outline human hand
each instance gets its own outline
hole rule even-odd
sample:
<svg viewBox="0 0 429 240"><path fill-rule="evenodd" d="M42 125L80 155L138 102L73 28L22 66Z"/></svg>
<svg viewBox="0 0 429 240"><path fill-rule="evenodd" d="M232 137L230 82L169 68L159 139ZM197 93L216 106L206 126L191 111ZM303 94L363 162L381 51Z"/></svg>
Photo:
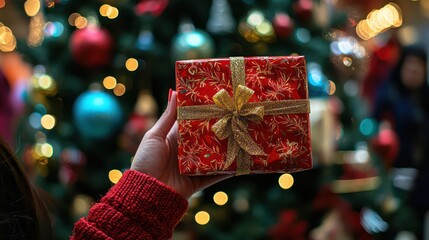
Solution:
<svg viewBox="0 0 429 240"><path fill-rule="evenodd" d="M177 115L177 104L176 99L177 93L173 90L167 108L155 125L146 133L142 140L132 163L131 169L150 175L170 186L187 199L196 192L224 179L231 177L232 175L202 176L188 176L180 174L178 168L177 148L178 126L176 121Z"/></svg>

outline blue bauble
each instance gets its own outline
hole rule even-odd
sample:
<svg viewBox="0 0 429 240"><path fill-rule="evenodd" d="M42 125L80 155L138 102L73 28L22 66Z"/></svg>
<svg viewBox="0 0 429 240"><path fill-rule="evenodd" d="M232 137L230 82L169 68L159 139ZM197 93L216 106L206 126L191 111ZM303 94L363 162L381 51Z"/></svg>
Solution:
<svg viewBox="0 0 429 240"><path fill-rule="evenodd" d="M197 59L213 57L214 51L214 42L210 35L201 30L195 29L191 30L185 31L177 35L173 41L172 47L172 51L173 59L176 60Z"/></svg>
<svg viewBox="0 0 429 240"><path fill-rule="evenodd" d="M329 96L329 81L325 75L323 73L319 64L310 62L308 64L308 76L309 96L310 98L327 97Z"/></svg>
<svg viewBox="0 0 429 240"><path fill-rule="evenodd" d="M111 95L107 93L99 91L89 91L83 93L77 98L73 108L74 120L75 125L78 131L83 138L92 139L101 139L106 138L112 135L120 124L122 119L122 110L117 100Z"/></svg>

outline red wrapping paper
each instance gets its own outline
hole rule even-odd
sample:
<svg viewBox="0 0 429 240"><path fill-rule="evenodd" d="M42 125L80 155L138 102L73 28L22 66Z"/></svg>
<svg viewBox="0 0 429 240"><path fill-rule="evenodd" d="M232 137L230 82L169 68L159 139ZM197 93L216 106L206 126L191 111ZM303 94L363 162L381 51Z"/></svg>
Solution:
<svg viewBox="0 0 429 240"><path fill-rule="evenodd" d="M268 156L250 156L253 162L250 173L295 172L312 168L310 125L309 113L300 113L298 114L272 115L265 115L262 122L248 122L248 132L255 143L265 152ZM255 91L248 102L255 102L300 99L308 99L307 77L305 59L301 56L287 56L283 57L244 57L245 71L245 85ZM224 170L224 164L227 152L228 139L219 140L214 134L211 128L218 118L206 119L178 120L179 131L178 140L178 157L180 174L189 175L206 175L232 173L236 173L236 162ZM208 59L176 61L176 86L178 107L183 106L206 105L214 105L213 97L219 90L224 89L232 96L233 91L231 81L230 59Z"/></svg>

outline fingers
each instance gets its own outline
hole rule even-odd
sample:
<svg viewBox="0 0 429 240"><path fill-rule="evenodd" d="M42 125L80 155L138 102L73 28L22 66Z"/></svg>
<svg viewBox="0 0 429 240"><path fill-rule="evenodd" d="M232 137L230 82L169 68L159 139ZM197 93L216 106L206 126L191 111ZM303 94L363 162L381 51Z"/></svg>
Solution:
<svg viewBox="0 0 429 240"><path fill-rule="evenodd" d="M176 98L177 94L174 90L171 95L171 99L169 103L168 104L167 108L153 127L149 130L150 134L150 135L164 139L165 139L167 135L170 131L177 118L177 105ZM176 137L177 139L177 134Z"/></svg>
<svg viewBox="0 0 429 240"><path fill-rule="evenodd" d="M176 121L173 126L170 130L167 136L167 139L171 139L173 141L177 143L178 133L178 122Z"/></svg>
<svg viewBox="0 0 429 240"><path fill-rule="evenodd" d="M168 159L171 161L170 163L173 168L176 169L178 168L178 159L177 161L178 155L178 139L177 141L178 135L178 125L177 120L175 123L168 134L166 139L169 149L170 158Z"/></svg>

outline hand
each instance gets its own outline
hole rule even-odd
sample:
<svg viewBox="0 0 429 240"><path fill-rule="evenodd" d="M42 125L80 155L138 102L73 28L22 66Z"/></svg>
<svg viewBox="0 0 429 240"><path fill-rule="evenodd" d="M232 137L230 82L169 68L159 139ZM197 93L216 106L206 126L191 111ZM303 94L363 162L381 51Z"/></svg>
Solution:
<svg viewBox="0 0 429 240"><path fill-rule="evenodd" d="M177 148L178 126L176 121L177 115L177 104L176 99L177 93L173 91L167 108L155 125L146 133L142 140L132 163L131 169L150 175L170 186L187 199L196 192L224 179L231 177L233 175L201 176L186 176L179 173L178 167Z"/></svg>

